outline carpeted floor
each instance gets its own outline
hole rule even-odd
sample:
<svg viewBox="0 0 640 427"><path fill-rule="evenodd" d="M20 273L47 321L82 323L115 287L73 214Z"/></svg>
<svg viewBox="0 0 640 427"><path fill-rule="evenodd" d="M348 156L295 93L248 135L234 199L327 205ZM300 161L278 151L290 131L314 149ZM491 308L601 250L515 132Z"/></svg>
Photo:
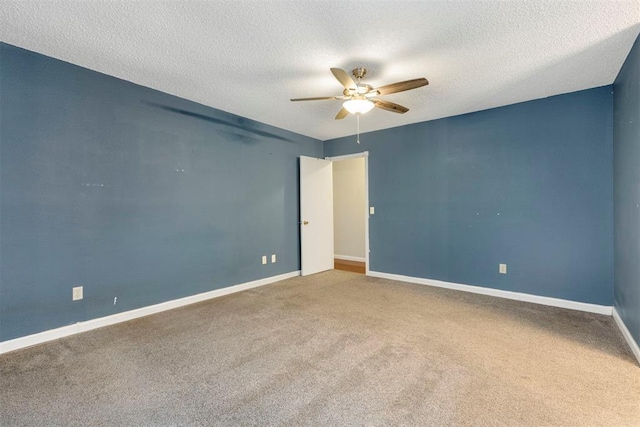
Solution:
<svg viewBox="0 0 640 427"><path fill-rule="evenodd" d="M307 277L300 277L75 336L0 356L0 426L184 425L345 425L568 426L640 426L640 371L611 317L602 316L459 292L396 282L335 270Z"/></svg>

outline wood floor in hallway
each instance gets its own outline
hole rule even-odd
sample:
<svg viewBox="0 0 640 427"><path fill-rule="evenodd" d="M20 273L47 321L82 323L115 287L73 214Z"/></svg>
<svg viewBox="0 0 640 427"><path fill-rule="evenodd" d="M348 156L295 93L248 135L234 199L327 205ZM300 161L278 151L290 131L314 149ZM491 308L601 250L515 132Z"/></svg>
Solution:
<svg viewBox="0 0 640 427"><path fill-rule="evenodd" d="M339 259L335 258L334 261L334 268L339 270L348 271L356 273L364 274L366 269L366 264L363 262L347 260Z"/></svg>

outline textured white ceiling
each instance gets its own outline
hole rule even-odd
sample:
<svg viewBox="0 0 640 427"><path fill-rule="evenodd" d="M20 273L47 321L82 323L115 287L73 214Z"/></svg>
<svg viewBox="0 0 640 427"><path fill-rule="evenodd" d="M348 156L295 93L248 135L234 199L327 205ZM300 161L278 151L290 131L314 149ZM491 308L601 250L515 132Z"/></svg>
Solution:
<svg viewBox="0 0 640 427"><path fill-rule="evenodd" d="M349 70L360 65L370 70L364 81L374 86L420 77L428 77L430 86L384 97L411 109L403 115L375 109L361 118L361 131L370 131L439 118L609 84L613 82L640 29L640 1L559 1L343 1L245 1L121 1L57 0L53 1L1 0L0 5L0 41L12 44L226 111L324 140L356 133L355 116L339 121L332 119L340 108L340 101L290 102L289 98L341 94L341 88L328 69L333 66Z"/></svg>

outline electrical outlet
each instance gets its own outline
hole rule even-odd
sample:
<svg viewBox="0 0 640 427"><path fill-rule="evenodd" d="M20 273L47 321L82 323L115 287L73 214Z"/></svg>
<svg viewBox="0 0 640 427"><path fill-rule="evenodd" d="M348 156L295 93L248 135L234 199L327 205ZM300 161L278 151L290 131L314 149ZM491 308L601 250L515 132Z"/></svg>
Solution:
<svg viewBox="0 0 640 427"><path fill-rule="evenodd" d="M265 255L263 256L262 257L262 263L263 265L267 264L267 256Z"/></svg>
<svg viewBox="0 0 640 427"><path fill-rule="evenodd" d="M499 264L499 273L503 274L507 274L507 265L505 264Z"/></svg>
<svg viewBox="0 0 640 427"><path fill-rule="evenodd" d="M271 263L276 263L276 254L272 254L271 259Z"/></svg>
<svg viewBox="0 0 640 427"><path fill-rule="evenodd" d="M73 287L72 296L72 300L74 301L83 299L83 286L76 286L78 287Z"/></svg>
<svg viewBox="0 0 640 427"><path fill-rule="evenodd" d="M114 297L114 301L113 303L114 307L117 303L117 297Z"/></svg>

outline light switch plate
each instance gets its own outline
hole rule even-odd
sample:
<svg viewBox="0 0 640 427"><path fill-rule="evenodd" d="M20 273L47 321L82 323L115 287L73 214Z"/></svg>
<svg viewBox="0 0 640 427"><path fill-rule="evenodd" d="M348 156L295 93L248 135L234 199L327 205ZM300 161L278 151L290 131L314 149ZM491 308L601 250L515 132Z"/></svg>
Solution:
<svg viewBox="0 0 640 427"><path fill-rule="evenodd" d="M376 214L375 213L375 209L374 207L370 207L369 210L370 215Z"/></svg>
<svg viewBox="0 0 640 427"><path fill-rule="evenodd" d="M507 274L507 265L505 264L499 264L499 273L503 274Z"/></svg>
<svg viewBox="0 0 640 427"><path fill-rule="evenodd" d="M271 263L276 263L276 254L272 254L271 259Z"/></svg>
<svg viewBox="0 0 640 427"><path fill-rule="evenodd" d="M262 263L263 265L267 264L267 256L265 255L266 256L262 256Z"/></svg>

